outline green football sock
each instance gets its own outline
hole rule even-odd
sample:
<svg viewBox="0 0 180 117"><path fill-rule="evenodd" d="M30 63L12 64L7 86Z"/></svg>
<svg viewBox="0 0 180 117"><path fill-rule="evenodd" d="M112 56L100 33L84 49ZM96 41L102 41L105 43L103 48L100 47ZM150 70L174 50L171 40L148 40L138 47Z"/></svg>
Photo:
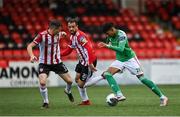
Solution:
<svg viewBox="0 0 180 117"><path fill-rule="evenodd" d="M163 94L160 89L159 89L157 85L156 85L150 80L143 76L142 75L139 79L141 82L151 89L154 93L160 97L164 95Z"/></svg>
<svg viewBox="0 0 180 117"><path fill-rule="evenodd" d="M123 95L117 83L113 77L111 73L107 72L105 72L104 75L106 79L107 80L109 85L112 89L114 93L118 96L122 96Z"/></svg>

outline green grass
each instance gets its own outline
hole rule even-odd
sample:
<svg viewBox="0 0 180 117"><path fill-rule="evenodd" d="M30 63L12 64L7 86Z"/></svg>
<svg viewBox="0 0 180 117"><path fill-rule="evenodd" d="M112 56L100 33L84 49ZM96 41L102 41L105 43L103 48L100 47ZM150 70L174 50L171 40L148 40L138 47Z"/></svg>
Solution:
<svg viewBox="0 0 180 117"><path fill-rule="evenodd" d="M159 107L159 98L150 91L149 89L142 85L123 85L122 88L124 94L127 98L127 100L118 104L117 106L113 107L109 107L105 102L105 97L111 92L110 88L106 86L94 87L88 87L88 93L90 98L94 105L88 106L76 106L81 101L76 87L73 87L73 91L75 98L75 104L70 103L67 98L63 91L64 88L60 87L61 88L49 88L50 109L41 110L40 107L42 103L38 88L10 88L12 89L4 88L0 88L0 116L8 116L15 115L13 116L34 115L38 116L42 115L55 116L94 116L127 116L125 115L131 116L135 115L148 116L180 116L180 86L176 85L171 85L159 86L163 91L169 98L169 105L166 107Z"/></svg>

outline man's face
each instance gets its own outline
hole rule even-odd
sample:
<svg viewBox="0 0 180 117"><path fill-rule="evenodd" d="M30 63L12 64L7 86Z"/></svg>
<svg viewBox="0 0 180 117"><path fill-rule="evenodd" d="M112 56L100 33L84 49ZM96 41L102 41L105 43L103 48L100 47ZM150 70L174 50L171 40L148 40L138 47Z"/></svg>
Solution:
<svg viewBox="0 0 180 117"><path fill-rule="evenodd" d="M106 33L106 35L111 37L115 35L116 31L115 28L113 28L109 29Z"/></svg>
<svg viewBox="0 0 180 117"><path fill-rule="evenodd" d="M73 36L75 34L78 29L78 25L74 22L68 22L68 27L69 31Z"/></svg>

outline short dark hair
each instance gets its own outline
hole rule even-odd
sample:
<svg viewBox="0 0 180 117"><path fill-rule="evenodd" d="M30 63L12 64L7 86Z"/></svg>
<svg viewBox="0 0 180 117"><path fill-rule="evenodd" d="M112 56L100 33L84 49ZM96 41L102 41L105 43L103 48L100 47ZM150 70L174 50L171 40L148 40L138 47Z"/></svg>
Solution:
<svg viewBox="0 0 180 117"><path fill-rule="evenodd" d="M67 22L69 23L73 23L74 21L78 26L78 18L67 18Z"/></svg>
<svg viewBox="0 0 180 117"><path fill-rule="evenodd" d="M111 22L109 22L102 25L102 31L105 33L109 30L114 27L114 24Z"/></svg>
<svg viewBox="0 0 180 117"><path fill-rule="evenodd" d="M58 27L62 26L60 21L58 20L51 20L49 24L49 27L52 28L60 28Z"/></svg>

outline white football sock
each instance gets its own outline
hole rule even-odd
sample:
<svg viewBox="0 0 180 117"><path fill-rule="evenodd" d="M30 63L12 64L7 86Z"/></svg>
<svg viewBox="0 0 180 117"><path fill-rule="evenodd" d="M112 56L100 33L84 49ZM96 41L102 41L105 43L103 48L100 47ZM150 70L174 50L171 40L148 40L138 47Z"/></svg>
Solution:
<svg viewBox="0 0 180 117"><path fill-rule="evenodd" d="M86 88L81 88L78 86L77 86L81 97L82 101L86 101L89 100L86 90Z"/></svg>
<svg viewBox="0 0 180 117"><path fill-rule="evenodd" d="M84 86L84 87L88 87L94 85L105 78L101 77L103 76L95 76L97 77L92 77L88 79L90 80L87 80Z"/></svg>
<svg viewBox="0 0 180 117"><path fill-rule="evenodd" d="M43 99L44 103L49 103L48 96L48 89L47 88L43 86L43 88L41 85L40 90L40 92Z"/></svg>
<svg viewBox="0 0 180 117"><path fill-rule="evenodd" d="M71 93L71 89L72 85L71 84L67 84L65 89L67 93Z"/></svg>

